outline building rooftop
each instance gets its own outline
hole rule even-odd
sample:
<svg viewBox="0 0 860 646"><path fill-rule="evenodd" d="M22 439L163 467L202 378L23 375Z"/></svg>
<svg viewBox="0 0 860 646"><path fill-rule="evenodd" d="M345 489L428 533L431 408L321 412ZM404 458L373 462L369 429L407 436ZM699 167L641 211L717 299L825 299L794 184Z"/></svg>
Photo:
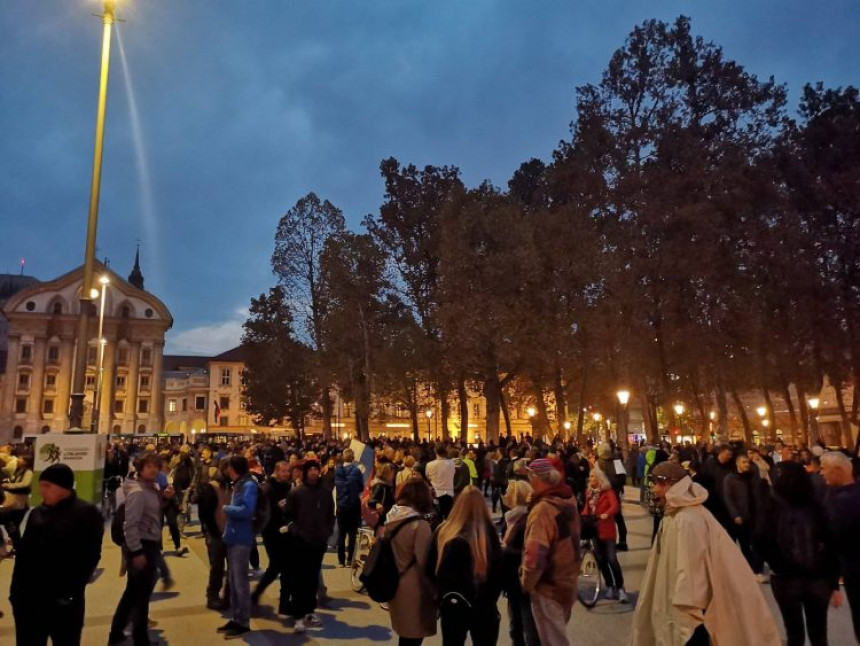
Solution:
<svg viewBox="0 0 860 646"><path fill-rule="evenodd" d="M246 358L245 349L240 345L211 358L212 361L227 362L245 362Z"/></svg>
<svg viewBox="0 0 860 646"><path fill-rule="evenodd" d="M0 275L0 308L10 298L15 294L24 289L40 282L39 280L32 276L5 273Z"/></svg>
<svg viewBox="0 0 860 646"><path fill-rule="evenodd" d="M186 372L205 369L212 358L205 356L183 355L163 355L163 370L165 373L170 372Z"/></svg>

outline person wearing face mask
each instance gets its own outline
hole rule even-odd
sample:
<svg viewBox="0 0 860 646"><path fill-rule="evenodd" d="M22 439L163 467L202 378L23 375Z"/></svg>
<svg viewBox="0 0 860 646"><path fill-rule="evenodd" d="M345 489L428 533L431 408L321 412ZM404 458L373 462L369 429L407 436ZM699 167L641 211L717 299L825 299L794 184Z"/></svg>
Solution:
<svg viewBox="0 0 860 646"><path fill-rule="evenodd" d="M280 531L289 534L292 566L287 584L289 599L289 612L295 623L295 632L299 634L310 628L317 628L322 625L314 613L317 603L317 592L323 558L334 523L334 502L331 493L320 485L321 468L319 461L306 459L303 470L303 480L301 485L291 490L286 505L287 525Z"/></svg>

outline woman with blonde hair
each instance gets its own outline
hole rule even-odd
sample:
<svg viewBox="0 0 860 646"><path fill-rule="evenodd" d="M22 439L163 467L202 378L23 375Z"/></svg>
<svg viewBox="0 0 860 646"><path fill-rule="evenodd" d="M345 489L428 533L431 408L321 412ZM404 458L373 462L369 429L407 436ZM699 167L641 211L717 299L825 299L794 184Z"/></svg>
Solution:
<svg viewBox="0 0 860 646"><path fill-rule="evenodd" d="M590 473L585 498L585 504L582 510L583 523L592 522L595 529L594 545L596 557L607 586L606 597L627 604L628 600L624 586L623 572L617 558L616 549L617 534L616 519L620 506L619 500L606 474L598 468L594 468Z"/></svg>
<svg viewBox="0 0 860 646"><path fill-rule="evenodd" d="M447 520L436 531L428 561L436 586L440 612L443 646L462 646L470 634L473 646L494 646L498 638L500 617L496 606L501 590L500 545L483 496L477 487L467 486L456 499Z"/></svg>
<svg viewBox="0 0 860 646"><path fill-rule="evenodd" d="M403 468L396 474L396 489L395 494L398 496L404 484L414 478L421 478L420 474L415 469L416 459L411 455L407 455L403 461Z"/></svg>
<svg viewBox="0 0 860 646"><path fill-rule="evenodd" d="M502 555L503 589L508 601L509 634L513 646L540 646L540 639L532 612L530 595L523 591L519 578L519 570L522 560L525 538L525 531L528 519L528 504L532 494L532 486L526 481L510 481L507 490L503 496L503 503L510 510L505 514L506 530L502 543Z"/></svg>

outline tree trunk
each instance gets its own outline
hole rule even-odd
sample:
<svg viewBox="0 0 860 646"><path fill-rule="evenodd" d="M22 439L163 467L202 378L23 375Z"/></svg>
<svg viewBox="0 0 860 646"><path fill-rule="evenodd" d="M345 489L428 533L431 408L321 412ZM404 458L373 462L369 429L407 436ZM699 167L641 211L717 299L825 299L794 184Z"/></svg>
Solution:
<svg viewBox="0 0 860 646"><path fill-rule="evenodd" d="M451 405L446 392L444 396L440 398L440 405L443 439L447 441L451 438L449 425L451 409ZM462 440L462 428L461 431L461 435L460 439Z"/></svg>
<svg viewBox="0 0 860 646"><path fill-rule="evenodd" d="M420 435L420 429L418 412L417 407L410 407L410 415L412 426L412 438L415 443L420 443L421 440ZM428 421L429 424L429 418Z"/></svg>
<svg viewBox="0 0 860 646"><path fill-rule="evenodd" d="M499 393L499 401L502 413L504 418L506 430L506 437L511 438L513 434L509 410L504 392L504 388L500 388Z"/></svg>
<svg viewBox="0 0 860 646"><path fill-rule="evenodd" d="M333 413L333 404L328 386L322 389L320 400L323 416L323 436L326 441L330 440L332 436L332 429L331 420Z"/></svg>
<svg viewBox="0 0 860 646"><path fill-rule="evenodd" d="M776 416L771 395L767 387L763 385L762 391L766 404L767 412L766 414L769 421L769 428L768 433L764 434L766 437L761 439L766 442L775 436L777 427Z"/></svg>
<svg viewBox="0 0 860 646"><path fill-rule="evenodd" d="M810 420L805 391L797 384L796 389L798 400L798 406L800 413L802 430L801 428L800 443L804 446L809 446L810 440Z"/></svg>
<svg viewBox="0 0 860 646"><path fill-rule="evenodd" d="M783 379L781 381L781 395L786 404L788 410L790 423L791 435L793 438L797 436L798 432L798 422L797 413L790 394L789 384Z"/></svg>
<svg viewBox="0 0 860 646"><path fill-rule="evenodd" d="M744 440L747 447L753 446L753 439L752 427L742 402L736 390L732 389L731 392L731 396L742 422L744 433Z"/></svg>
<svg viewBox="0 0 860 646"><path fill-rule="evenodd" d="M584 446L584 402L586 401L588 377L588 370L587 365L583 365L582 384L580 390L580 394L578 403L576 433L576 443L580 446Z"/></svg>
<svg viewBox="0 0 860 646"><path fill-rule="evenodd" d="M843 446L850 449L853 441L850 420L845 405L842 389L842 383L834 384L835 395L841 419L842 441Z"/></svg>
<svg viewBox="0 0 860 646"><path fill-rule="evenodd" d="M469 423L469 401L468 392L466 387L465 378L461 376L457 384L458 400L461 430L468 435Z"/></svg>
<svg viewBox="0 0 860 646"><path fill-rule="evenodd" d="M533 433L533 439L539 438L543 439L549 436L550 428L546 403L544 396L542 379L538 378L531 378L533 394L535 398L537 410L536 419L532 419Z"/></svg>
<svg viewBox="0 0 860 646"><path fill-rule="evenodd" d="M486 428L487 440L498 442L499 438L499 421L501 392L498 375L494 372L485 378L484 385L484 395L486 403Z"/></svg>
<svg viewBox="0 0 860 646"><path fill-rule="evenodd" d="M562 369L558 366L555 373L554 392L556 407L556 424L558 433L564 435L564 425L567 420L567 408Z"/></svg>
<svg viewBox="0 0 860 646"><path fill-rule="evenodd" d="M717 392L717 401L719 421L719 433L717 439L721 442L726 442L728 439L728 405L725 387L721 384L719 384Z"/></svg>

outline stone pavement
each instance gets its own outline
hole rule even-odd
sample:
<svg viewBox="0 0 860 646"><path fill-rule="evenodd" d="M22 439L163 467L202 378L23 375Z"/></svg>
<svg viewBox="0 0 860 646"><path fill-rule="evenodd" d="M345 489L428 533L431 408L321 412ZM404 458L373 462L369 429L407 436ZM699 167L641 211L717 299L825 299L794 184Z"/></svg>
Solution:
<svg viewBox="0 0 860 646"><path fill-rule="evenodd" d="M252 646L285 645L325 645L382 646L397 643L397 637L391 632L388 614L367 597L352 591L348 569L337 567L335 554L329 552L325 558L323 576L333 601L330 607L318 611L324 627L297 636L274 611L277 606L278 583L271 586L264 595L259 614L252 621L253 633L234 643ZM226 621L219 613L205 609L204 591L207 572L205 545L200 537L191 537L186 543L192 550L184 557L166 556L177 585L167 593L157 587L149 615L159 623L151 637L171 646L190 646L219 643L223 640L214 630ZM111 618L125 582L118 576L120 552L106 533L104 549L97 580L88 589L86 622L83 641L84 646L103 646L106 642ZM620 646L627 645L633 606L610 601L602 601L590 611L577 603L568 629L572 644L594 646ZM636 601L636 596L648 559L651 519L636 503L630 502L623 505L628 524L630 551L619 555L632 603ZM14 630L8 599L8 590L13 562L0 562L0 607L6 614L0 621L0 645L15 645ZM830 610L830 644L837 646L854 644L848 607ZM499 646L509 645L506 605L503 598L498 607L502 616ZM441 634L423 641L429 646L441 645ZM776 617L778 613L768 586L764 587ZM628 490L629 500L639 499L636 491ZM265 564L265 553L260 545L261 558Z"/></svg>

